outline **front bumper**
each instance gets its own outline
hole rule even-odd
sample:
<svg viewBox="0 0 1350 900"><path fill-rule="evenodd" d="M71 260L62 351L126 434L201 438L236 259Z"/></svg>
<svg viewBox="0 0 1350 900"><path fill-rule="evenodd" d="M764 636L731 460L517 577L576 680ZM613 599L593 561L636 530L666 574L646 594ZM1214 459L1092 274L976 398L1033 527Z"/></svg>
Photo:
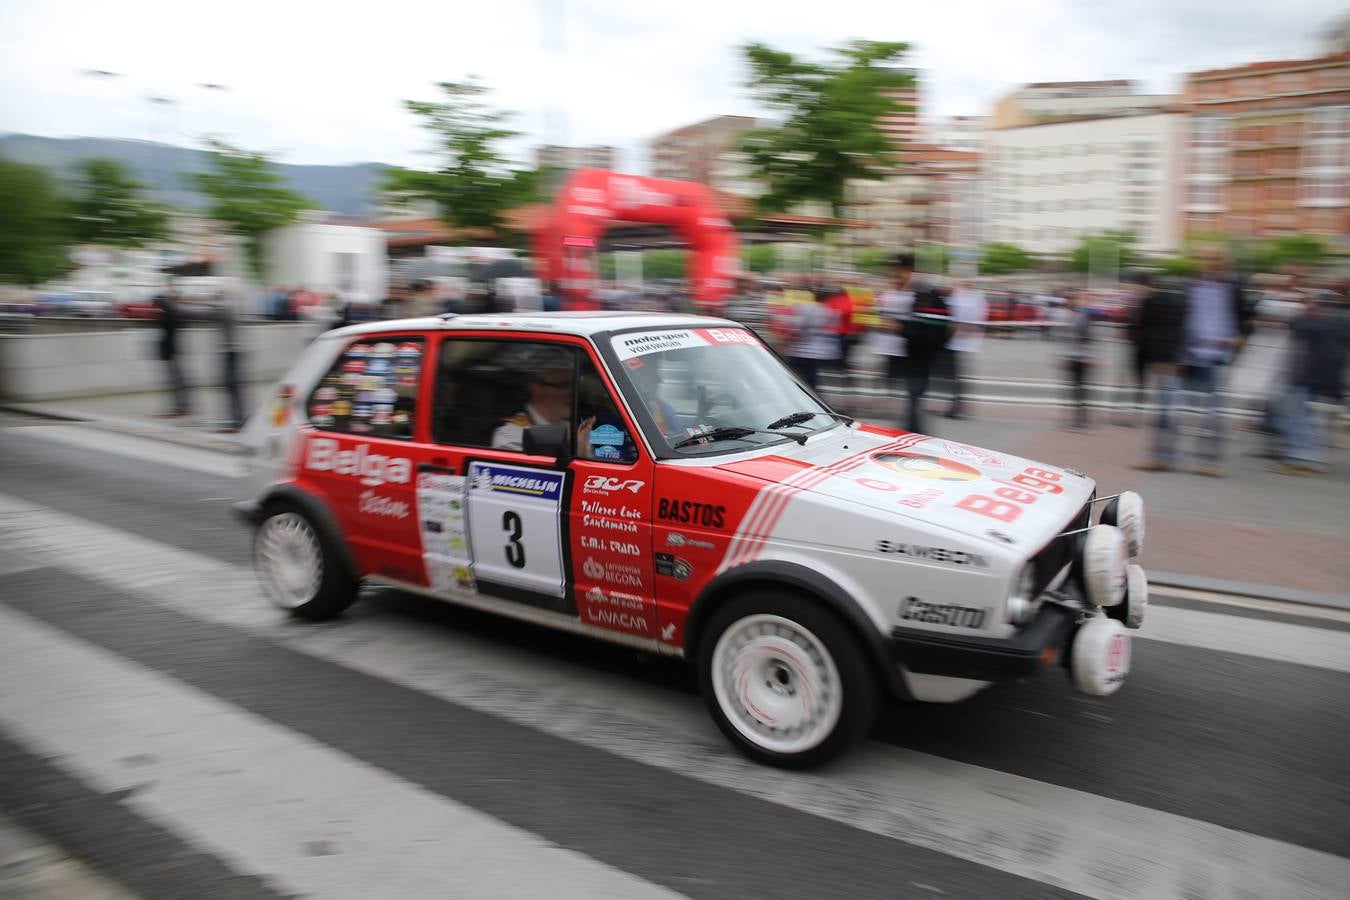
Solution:
<svg viewBox="0 0 1350 900"><path fill-rule="evenodd" d="M890 640L894 657L911 672L984 681L1014 680L1034 673L1057 659L1070 640L1080 614L1078 609L1052 602L1044 602L1035 618L1011 638L1003 639L977 637L898 626L891 631Z"/></svg>

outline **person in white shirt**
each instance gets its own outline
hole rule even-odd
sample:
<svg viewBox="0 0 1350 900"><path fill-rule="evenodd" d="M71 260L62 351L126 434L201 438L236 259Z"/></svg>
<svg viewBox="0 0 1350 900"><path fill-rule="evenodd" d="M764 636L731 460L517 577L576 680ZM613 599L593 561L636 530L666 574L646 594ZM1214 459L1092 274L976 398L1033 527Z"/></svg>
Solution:
<svg viewBox="0 0 1350 900"><path fill-rule="evenodd" d="M889 388L897 394L901 393L901 383L905 380L906 347L901 325L909 316L913 306L914 295L910 281L913 275L913 255L902 254L897 259L891 286L877 297L877 314L880 321L872 340L873 351L883 357L885 377Z"/></svg>
<svg viewBox="0 0 1350 900"><path fill-rule="evenodd" d="M569 368L547 368L532 373L528 386L529 398L521 411L503 419L493 433L491 445L493 449L523 452L523 435L526 428L538 425L566 425L572 413L572 374ZM581 421L577 431L578 455L589 459L590 444L589 435L595 421L594 416Z"/></svg>
<svg viewBox="0 0 1350 900"><path fill-rule="evenodd" d="M964 418L963 394L961 374L966 365L962 360L962 354L976 354L982 350L984 324L987 317L987 304L984 294L968 281L959 281L948 300L954 325L954 331L939 362L939 378L950 384L951 401L945 415L950 418Z"/></svg>

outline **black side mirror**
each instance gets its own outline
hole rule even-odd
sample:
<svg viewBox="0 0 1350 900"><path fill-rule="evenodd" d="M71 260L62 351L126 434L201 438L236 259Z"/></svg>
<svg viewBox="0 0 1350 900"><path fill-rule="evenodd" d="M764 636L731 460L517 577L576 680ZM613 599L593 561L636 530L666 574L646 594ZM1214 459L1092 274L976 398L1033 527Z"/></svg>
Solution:
<svg viewBox="0 0 1350 900"><path fill-rule="evenodd" d="M524 453L535 456L553 456L559 466L564 466L570 462L571 458L569 434L566 425L537 425L525 428L522 439L522 448Z"/></svg>

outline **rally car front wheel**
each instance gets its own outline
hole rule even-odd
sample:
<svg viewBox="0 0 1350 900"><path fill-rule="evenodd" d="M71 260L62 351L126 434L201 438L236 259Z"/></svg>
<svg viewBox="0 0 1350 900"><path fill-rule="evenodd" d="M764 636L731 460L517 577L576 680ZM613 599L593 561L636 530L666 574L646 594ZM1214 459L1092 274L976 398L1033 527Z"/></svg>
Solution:
<svg viewBox="0 0 1350 900"><path fill-rule="evenodd" d="M356 584L344 571L330 540L303 512L288 504L277 504L268 509L255 534L253 548L254 563L265 592L274 604L298 618L320 620L334 617L351 605L356 595Z"/></svg>
<svg viewBox="0 0 1350 900"><path fill-rule="evenodd" d="M800 595L755 590L731 601L714 615L700 644L699 671L702 692L713 719L731 742L746 755L758 761L786 768L807 768L837 756L865 736L877 718L878 687L863 650L848 628L822 604Z"/></svg>

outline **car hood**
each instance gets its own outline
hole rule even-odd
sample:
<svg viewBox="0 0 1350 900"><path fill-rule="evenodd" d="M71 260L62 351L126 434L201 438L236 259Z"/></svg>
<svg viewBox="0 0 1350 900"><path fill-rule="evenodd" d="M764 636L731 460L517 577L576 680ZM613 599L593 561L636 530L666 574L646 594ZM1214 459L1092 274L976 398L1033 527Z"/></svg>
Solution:
<svg viewBox="0 0 1350 900"><path fill-rule="evenodd" d="M1074 471L947 439L864 426L833 429L801 446L775 447L777 453L723 464L720 468L779 485L774 490L794 494L807 493L840 503L860 505L1007 548L1034 553L1065 526L1091 497L1096 483Z"/></svg>

